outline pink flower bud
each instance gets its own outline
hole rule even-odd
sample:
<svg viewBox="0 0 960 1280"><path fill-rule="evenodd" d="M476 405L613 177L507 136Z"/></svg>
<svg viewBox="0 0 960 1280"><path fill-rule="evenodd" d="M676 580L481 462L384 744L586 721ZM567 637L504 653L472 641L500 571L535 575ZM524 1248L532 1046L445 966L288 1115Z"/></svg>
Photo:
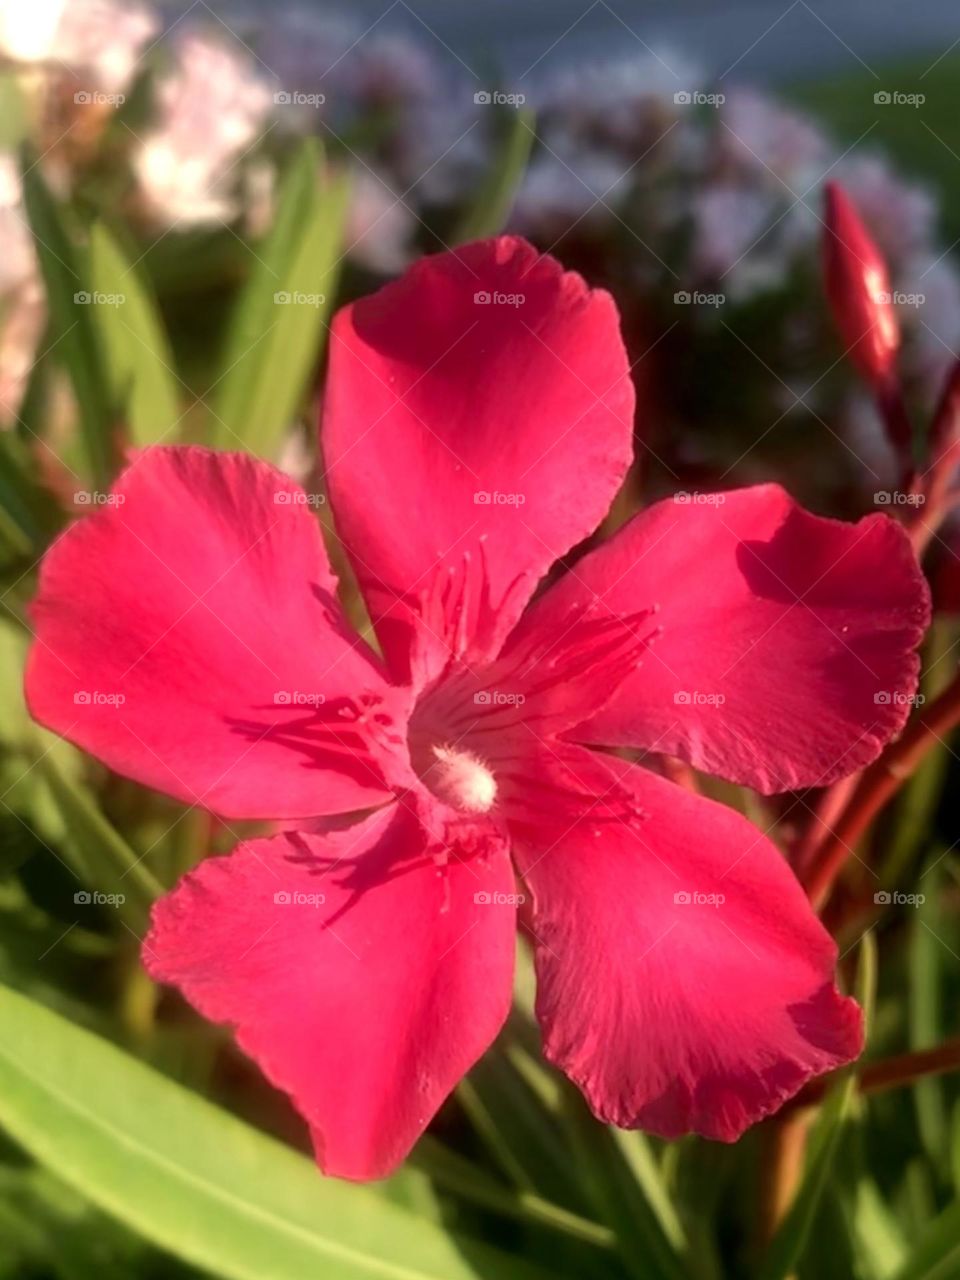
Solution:
<svg viewBox="0 0 960 1280"><path fill-rule="evenodd" d="M854 204L841 186L832 182L826 185L826 225L823 247L826 292L835 323L847 354L864 377L877 387L889 385L899 342L899 333L893 306L892 293L885 260L866 229Z"/></svg>

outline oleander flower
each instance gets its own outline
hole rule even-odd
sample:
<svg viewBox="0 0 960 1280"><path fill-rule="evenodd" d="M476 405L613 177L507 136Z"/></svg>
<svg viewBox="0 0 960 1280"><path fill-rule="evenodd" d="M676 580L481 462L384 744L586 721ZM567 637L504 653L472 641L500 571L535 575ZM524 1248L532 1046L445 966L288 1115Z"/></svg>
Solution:
<svg viewBox="0 0 960 1280"><path fill-rule="evenodd" d="M833 317L847 354L867 381L879 387L887 386L894 375L896 358L900 345L900 333L894 306L894 297L886 262L864 225L853 202L837 182L826 184L825 234L823 238L825 286Z"/></svg>
<svg viewBox="0 0 960 1280"><path fill-rule="evenodd" d="M155 219L187 227L231 218L236 212L237 165L263 130L273 97L244 48L193 30L176 41L176 64L160 81L157 88L158 117L134 157L133 167L146 208Z"/></svg>
<svg viewBox="0 0 960 1280"><path fill-rule="evenodd" d="M149 7L125 0L38 0L28 5L4 5L0 14L0 54L25 63L43 62L52 75L57 76L66 71L76 76L90 77L92 86L107 93L116 93L127 85L135 72L142 48L158 29L158 18Z"/></svg>
<svg viewBox="0 0 960 1280"><path fill-rule="evenodd" d="M602 520L630 464L634 398L613 300L520 240L506 237L421 260L398 281L341 311L334 324L322 439L333 511L375 627L379 653L349 629L308 496L286 476L247 455L155 447L134 457L108 502L64 533L43 562L26 688L33 715L126 776L228 818L277 818L291 829L206 860L156 905L143 959L154 979L176 985L206 1018L234 1026L239 1044L307 1118L322 1168L354 1179L385 1175L403 1159L452 1088L494 1040L510 1009L517 917L534 942L545 1055L578 1084L601 1120L673 1137L691 1131L730 1142L816 1075L855 1057L861 1046L860 1010L834 986L835 947L777 848L738 813L667 780L655 767L660 752L765 792L824 784L869 762L904 722L928 610L927 590L903 531L882 514L849 525L805 513L775 484L708 497L680 494L641 513L537 595L545 574ZM602 747L639 748L645 763L630 763Z"/></svg>

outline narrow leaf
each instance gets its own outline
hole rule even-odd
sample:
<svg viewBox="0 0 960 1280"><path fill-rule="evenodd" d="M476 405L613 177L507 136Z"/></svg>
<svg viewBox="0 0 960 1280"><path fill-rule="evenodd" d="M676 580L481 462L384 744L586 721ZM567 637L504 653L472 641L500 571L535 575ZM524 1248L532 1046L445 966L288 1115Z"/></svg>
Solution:
<svg viewBox="0 0 960 1280"><path fill-rule="evenodd" d="M392 1204L370 1189L321 1177L310 1161L167 1079L114 1046L6 988L0 987L0 1124L37 1159L103 1209L172 1254L228 1280L298 1280L321 1275L326 1280L469 1280L496 1275L499 1280L550 1280L544 1272L485 1245L446 1232Z"/></svg>
<svg viewBox="0 0 960 1280"><path fill-rule="evenodd" d="M453 239L454 244L499 234L503 230L518 188L523 177L535 136L534 127L535 117L531 110L522 107L518 109L506 108L504 115L507 125L499 144L490 157L489 168L471 205L456 229Z"/></svg>
<svg viewBox="0 0 960 1280"><path fill-rule="evenodd" d="M74 389L83 441L94 481L106 487L110 478L112 453L110 430L113 410L98 331L93 317L94 305L84 255L73 243L58 205L42 178L38 163L28 155L23 172L24 199L44 281L53 334L52 354L67 370Z"/></svg>
<svg viewBox="0 0 960 1280"><path fill-rule="evenodd" d="M955 1201L924 1229L920 1241L906 1262L895 1274L895 1280L955 1280L960 1272L960 1201Z"/></svg>
<svg viewBox="0 0 960 1280"><path fill-rule="evenodd" d="M105 355L113 402L125 406L125 418L132 442L140 446L150 445L170 436L180 417L172 352L153 298L130 264L117 242L103 224L96 224L91 231L90 266L93 297L106 300L91 307Z"/></svg>
<svg viewBox="0 0 960 1280"><path fill-rule="evenodd" d="M822 1196L830 1176L841 1135L850 1112L856 1089L856 1077L849 1068L833 1087L819 1116L810 1140L806 1166L800 1188L760 1267L760 1280L784 1280L792 1274L803 1253ZM865 1011L867 1026L870 1021L875 1000L876 980L876 945L872 933L866 933L860 945L856 995Z"/></svg>
<svg viewBox="0 0 960 1280"><path fill-rule="evenodd" d="M93 799L61 770L51 752L41 758L38 767L49 786L55 803L62 814L69 839L66 851L73 852L77 859L76 872L90 889L122 900L115 904L136 929L145 923L150 906L164 891L164 887L155 877L144 860L137 855L100 811Z"/></svg>
<svg viewBox="0 0 960 1280"><path fill-rule="evenodd" d="M242 446L267 457L276 455L284 434L295 420L323 347L327 317L335 295L348 190L345 178L328 178L321 187L316 151L310 146L301 155L284 185L273 231L257 254L258 259L238 303L238 317L231 329L224 372L215 397L214 440L221 447L234 448Z"/></svg>

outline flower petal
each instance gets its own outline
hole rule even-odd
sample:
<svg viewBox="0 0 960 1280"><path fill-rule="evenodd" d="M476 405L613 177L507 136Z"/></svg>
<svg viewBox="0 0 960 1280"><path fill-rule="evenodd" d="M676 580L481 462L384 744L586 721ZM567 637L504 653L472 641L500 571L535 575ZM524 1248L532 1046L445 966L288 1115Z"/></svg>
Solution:
<svg viewBox="0 0 960 1280"><path fill-rule="evenodd" d="M605 292L588 290L582 279L518 238L504 237L424 259L396 282L343 310L334 322L323 436L331 496L340 532L349 549L391 670L422 683L439 672L452 651L474 662L494 654L543 572L603 519L631 458L633 392L614 303Z"/></svg>
<svg viewBox="0 0 960 1280"><path fill-rule="evenodd" d="M566 769L608 806L611 794L626 796L644 815L631 821L608 817L588 805L571 821L543 822L535 845L526 830L514 846L518 864L534 900L533 922L538 984L537 1007L546 1056L579 1085L599 1118L624 1128L640 1127L670 1139L691 1131L729 1142L796 1092L809 1077L851 1060L862 1048L860 1011L853 1000L839 996L831 980L837 951L780 854L761 833L734 811L688 792L646 770L572 746L541 762L541 773Z"/></svg>
<svg viewBox="0 0 960 1280"><path fill-rule="evenodd" d="M469 858L452 857L444 869L426 854L424 835L408 810L394 806L347 830L322 836L293 833L245 844L229 857L209 858L154 908L153 927L144 944L144 963L154 979L175 984L206 1018L235 1026L239 1043L275 1085L285 1090L310 1124L319 1162L327 1173L358 1179L386 1176L403 1160L453 1086L492 1042L505 1020L511 1000L515 923L513 900L513 873L503 844Z"/></svg>
<svg viewBox="0 0 960 1280"><path fill-rule="evenodd" d="M629 745L680 756L707 771L768 793L828 783L870 762L906 721L920 665L914 651L929 620L929 592L903 529L886 516L870 516L854 525L817 517L801 509L779 486L767 485L708 497L711 501L665 500L636 517L611 540L586 557L530 610L511 646L535 630L559 636L565 620L588 603L622 616L653 606L657 628L639 665L591 720L574 733L579 740L606 745ZM644 639L651 627L644 621L637 636Z"/></svg>
<svg viewBox="0 0 960 1280"><path fill-rule="evenodd" d="M385 801L393 742L404 715L400 691L391 688L371 652L348 629L333 594L335 585L316 520L299 487L271 467L243 455L184 448L147 450L121 475L108 502L70 527L45 556L33 612L36 636L27 670L26 691L32 715L124 775L229 817L288 818L353 811Z"/></svg>

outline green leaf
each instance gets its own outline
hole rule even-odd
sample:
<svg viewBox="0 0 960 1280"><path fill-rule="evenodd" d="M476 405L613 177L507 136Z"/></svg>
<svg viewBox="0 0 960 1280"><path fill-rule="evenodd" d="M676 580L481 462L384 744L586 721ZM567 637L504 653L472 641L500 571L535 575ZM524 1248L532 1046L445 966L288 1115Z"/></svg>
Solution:
<svg viewBox="0 0 960 1280"><path fill-rule="evenodd" d="M944 865L945 851L940 849L927 862L918 883L926 899L916 907L911 927L908 958L909 994L906 1002L911 1050L927 1049L940 1042L943 1034L941 1007L944 997L944 958L949 954L943 943L939 907ZM942 1079L931 1078L916 1081L912 1091L922 1143L937 1169L945 1171L948 1160L949 1130Z"/></svg>
<svg viewBox="0 0 960 1280"><path fill-rule="evenodd" d="M955 1280L960 1272L960 1201L955 1201L926 1227L919 1242L904 1265L895 1274L894 1280Z"/></svg>
<svg viewBox="0 0 960 1280"><path fill-rule="evenodd" d="M322 1276L326 1280L474 1280L495 1275L500 1280L557 1280L489 1246L443 1231L388 1202L371 1189L321 1177L310 1161L176 1084L105 1041L11 991L0 986L0 1124L32 1155L104 1210L169 1252L228 1280L298 1280Z"/></svg>
<svg viewBox="0 0 960 1280"><path fill-rule="evenodd" d="M535 135L535 116L531 110L522 107L518 109L506 108L504 118L508 123L499 144L490 157L489 169L474 199L454 232L452 243L457 244L480 238L496 235L502 231L526 168Z"/></svg>
<svg viewBox="0 0 960 1280"><path fill-rule="evenodd" d="M15 150L29 134L29 116L19 76L15 70L5 68L0 74L0 148L6 151Z"/></svg>
<svg viewBox="0 0 960 1280"><path fill-rule="evenodd" d="M509 1180L521 1191L578 1207L586 1207L571 1184L569 1152L557 1127L556 1118L544 1108L514 1068L501 1045L495 1045L475 1066L468 1077L458 1085L457 1095L479 1137Z"/></svg>
<svg viewBox="0 0 960 1280"><path fill-rule="evenodd" d="M17 1269L9 1274L20 1276L55 1276L60 1280L130 1280L131 1276L145 1274L136 1263L151 1251L149 1246L94 1209L73 1190L36 1165L11 1168L0 1165L0 1236L5 1247L15 1253Z"/></svg>
<svg viewBox="0 0 960 1280"><path fill-rule="evenodd" d="M151 905L164 891L164 887L155 877L144 860L136 854L101 812L92 798L63 772L52 753L48 752L39 761L38 767L49 786L55 803L62 814L69 839L64 851L74 855L74 871L89 888L107 895L119 896L122 900L116 904L122 915L138 930L145 922Z"/></svg>
<svg viewBox="0 0 960 1280"><path fill-rule="evenodd" d="M760 1271L760 1280L782 1280L791 1275L803 1252L819 1202L827 1184L843 1125L849 1113L855 1090L855 1077L850 1073L834 1086L820 1114L810 1145L810 1152L800 1189L784 1221L771 1244Z"/></svg>
<svg viewBox="0 0 960 1280"><path fill-rule="evenodd" d="M760 1280L786 1280L801 1258L820 1201L831 1173L841 1135L850 1113L856 1090L856 1078L852 1070L847 1069L833 1087L822 1109L810 1138L806 1165L799 1190L761 1265ZM857 980L857 997L865 1011L865 1022L869 1025L875 1001L876 981L876 945L872 933L867 932L861 941Z"/></svg>
<svg viewBox="0 0 960 1280"><path fill-rule="evenodd" d="M315 142L306 143L284 181L273 228L256 255L256 262L240 298L228 338L222 376L214 397L214 442L223 448L245 447L266 457L276 456L284 434L295 420L322 349L327 317L336 291L348 189L345 177L328 177L320 184L320 158Z"/></svg>
<svg viewBox="0 0 960 1280"><path fill-rule="evenodd" d="M514 1190L501 1184L469 1160L444 1146L428 1134L417 1143L405 1171L421 1170L437 1185L464 1200L508 1217L535 1224L592 1245L608 1248L613 1244L613 1236L609 1229L531 1193Z"/></svg>
<svg viewBox="0 0 960 1280"><path fill-rule="evenodd" d="M51 527L51 502L36 483L17 440L12 433L2 433L0 437L0 528L15 550L36 556L43 547Z"/></svg>
<svg viewBox="0 0 960 1280"><path fill-rule="evenodd" d="M123 405L131 440L140 447L153 444L169 435L180 418L174 371L174 358L154 300L114 238L103 224L96 224L91 231L90 252L90 271L93 295L119 300L91 307L106 358L107 372L114 402Z"/></svg>
<svg viewBox="0 0 960 1280"><path fill-rule="evenodd" d="M34 238L50 311L53 342L52 354L67 370L74 389L84 445L94 481L105 486L110 482L112 456L111 427L113 408L91 298L92 293L83 254L73 243L60 209L41 176L38 162L26 152L23 173L24 201Z"/></svg>
<svg viewBox="0 0 960 1280"><path fill-rule="evenodd" d="M693 1271L688 1264L693 1260L681 1257L664 1228L657 1212L648 1200L644 1187L636 1176L633 1160L626 1157L614 1130L597 1122L576 1089L564 1086L562 1096L562 1120L569 1138L575 1165L588 1198L592 1201L596 1215L614 1231L617 1249L627 1272L638 1280L688 1280Z"/></svg>
<svg viewBox="0 0 960 1280"><path fill-rule="evenodd" d="M873 1180L862 1176L857 1182L852 1202L852 1230L857 1246L858 1259L866 1277L874 1276L886 1280L906 1256L906 1246L898 1223Z"/></svg>

